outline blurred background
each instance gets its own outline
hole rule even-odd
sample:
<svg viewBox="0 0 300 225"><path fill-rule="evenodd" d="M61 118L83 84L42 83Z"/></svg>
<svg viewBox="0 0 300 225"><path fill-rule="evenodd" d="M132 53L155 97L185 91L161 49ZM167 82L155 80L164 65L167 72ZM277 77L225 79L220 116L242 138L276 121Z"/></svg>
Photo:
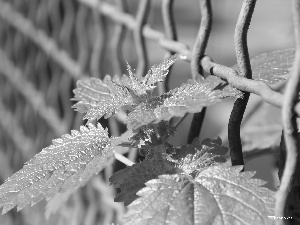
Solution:
<svg viewBox="0 0 300 225"><path fill-rule="evenodd" d="M70 108L75 103L70 101L77 80L84 76L102 77L106 74L126 73L126 61L136 69L138 60L132 30L125 29L124 42L116 54L116 36L121 27L108 17L101 15L95 6L98 0L0 0L0 185L8 177L21 168L23 164L44 148L50 145L52 139L57 138L73 129L78 129L84 122L81 115ZM119 163L113 163L109 168L93 178L87 185L76 192L59 211L46 220L44 215L46 202L45 200L32 207L28 207L17 213L15 208L8 213L0 216L0 224L8 225L15 224L77 224L91 225L98 224L122 224L121 218L125 210L122 204L113 201L116 191L107 181L112 172L125 167ZM249 56L253 57L261 53L293 47L293 26L291 16L291 1L273 0L258 0L248 35ZM236 62L233 37L235 26L242 3L240 0L212 0L213 12L213 27L206 54L212 57L215 62L232 67ZM194 0L184 1L174 0L174 13L179 42L185 43L192 49L199 28L201 15L198 1ZM208 109L200 139L212 138L218 135L226 135L226 128L234 99L229 99ZM257 176L269 182L268 187L274 190L278 184L274 163L276 159L271 155L265 155L246 162L246 170L257 170ZM170 81L171 88L177 87L191 78L190 63L179 59L172 69ZM148 23L153 29L164 33L161 11L162 0L152 0ZM162 61L167 52L155 41L146 39L149 67ZM190 114L180 126L178 131L171 141L175 146L186 143L188 131L192 117ZM139 0L127 0L128 14L135 17ZM120 8L120 0L101 1ZM255 96L251 96L250 105L257 100Z"/></svg>

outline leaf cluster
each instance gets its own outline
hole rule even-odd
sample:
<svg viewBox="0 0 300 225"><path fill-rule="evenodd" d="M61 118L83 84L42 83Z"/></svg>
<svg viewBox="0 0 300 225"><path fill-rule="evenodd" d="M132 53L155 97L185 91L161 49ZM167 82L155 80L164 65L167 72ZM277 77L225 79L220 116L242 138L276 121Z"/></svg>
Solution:
<svg viewBox="0 0 300 225"><path fill-rule="evenodd" d="M190 80L175 89L158 96L152 95L157 83L162 82L167 75L169 67L181 56L176 54L167 58L161 63L152 67L144 77L137 77L129 65L127 65L128 75L111 77L107 75L103 80L92 78L78 81L73 100L78 102L72 107L81 113L85 113L86 125L80 127L80 131L72 131L58 139L53 140L53 144L41 151L20 170L10 177L0 187L0 205L5 213L16 206L19 211L28 204L32 205L46 198L49 202L47 210L48 214L73 192L85 184L93 175L98 173L107 166L107 162L121 147L137 148L145 156L144 160L117 172L108 180L120 190L114 201L124 202L128 209L125 217L125 224L274 224L267 215L273 215L274 203L274 193L266 188L260 187L266 183L259 179L253 179L254 172L241 172L242 166L232 167L225 157L228 149L223 146L221 138L200 140L196 138L191 144L173 146L167 139L176 132L177 126L170 122L171 117L182 117L186 114L200 112L202 108L219 102L228 97L240 97L242 93L220 78L212 76ZM294 50L290 49L261 55L251 60L253 67L253 78L271 84L284 80L290 69ZM278 137L278 133L281 129L281 124L272 124L273 116L268 119L269 112L256 117L249 129L241 130L245 149L253 149L270 147ZM107 118L119 112L125 112L128 131L120 137L109 137L108 132L99 123L95 127L92 122L102 117ZM278 129L272 133L270 127L276 125ZM268 136L267 140L257 136Z"/></svg>

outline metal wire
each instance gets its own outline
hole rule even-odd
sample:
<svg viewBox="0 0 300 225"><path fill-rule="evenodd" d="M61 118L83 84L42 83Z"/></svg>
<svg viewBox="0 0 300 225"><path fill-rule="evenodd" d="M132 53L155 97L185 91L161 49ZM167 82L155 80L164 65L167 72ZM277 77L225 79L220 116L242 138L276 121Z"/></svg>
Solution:
<svg viewBox="0 0 300 225"><path fill-rule="evenodd" d="M126 33L132 32L138 60L136 75L141 76L145 75L148 69L148 57L146 45L146 41L151 40L155 42L169 54L180 53L183 59L192 63L192 71L193 77L204 71L222 78L235 87L243 91L254 93L261 96L264 101L282 107L283 95L274 91L265 83L240 77L235 70L213 62L208 56L204 56L208 38L209 32L200 29L196 44L192 52L187 45L178 41L173 11L174 0L162 0L162 14L164 25L164 31L160 32L152 28L147 22L151 0L141 0L135 16L129 13L125 0L116 0L109 3L104 0L53 0L49 1L33 0L16 0L10 1L0 0L0 129L6 131L7 141L0 137L0 150L5 149L5 157L10 157L14 163L11 169L18 170L16 164L50 144L52 139L66 133L73 128L77 129L83 123L81 114L75 113L71 108L72 89L74 89L76 80L86 77L93 76L103 78L106 73L123 74L123 46L126 40ZM85 214L90 216L89 220L84 219L75 223L96 223L99 213L94 212L92 207L84 207L86 200L77 195L72 199L78 203L73 212L86 210ZM88 200L91 204L95 204L93 190L96 188L104 200L106 195L103 188L99 188L99 182L96 178L93 184L94 188L88 188ZM113 119L108 122L111 133L117 137L120 133L119 124ZM159 89L160 94L169 90L169 75L163 85ZM113 159L105 172L107 178L113 173ZM109 205L116 215L120 215L120 208L115 205ZM107 212L106 222L110 223L113 217L111 212ZM202 29L206 23L210 30L210 21L203 20ZM297 114L300 115L300 102L295 107ZM130 156L134 160L136 152L131 151ZM199 2L204 5L210 2L203 0ZM75 221L80 215L73 213ZM19 219L12 217L15 222ZM113 32L110 27L114 28Z"/></svg>

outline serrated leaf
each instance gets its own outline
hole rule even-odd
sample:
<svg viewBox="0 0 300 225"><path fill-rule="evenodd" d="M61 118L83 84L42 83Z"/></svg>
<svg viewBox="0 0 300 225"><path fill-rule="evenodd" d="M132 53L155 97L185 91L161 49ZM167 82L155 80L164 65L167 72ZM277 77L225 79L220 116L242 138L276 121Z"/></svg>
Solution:
<svg viewBox="0 0 300 225"><path fill-rule="evenodd" d="M286 80L290 72L294 62L295 53L295 49L285 49L287 50L272 51L274 52L266 53L262 54L252 59L251 58L252 74L254 80L260 80L265 82L270 85L275 84L281 81Z"/></svg>
<svg viewBox="0 0 300 225"><path fill-rule="evenodd" d="M50 216L50 215L56 213L67 201L73 193L73 191L69 191L62 193L58 193L50 200L49 201L46 206L45 216L47 220Z"/></svg>
<svg viewBox="0 0 300 225"><path fill-rule="evenodd" d="M289 74L291 71L294 62L295 52L295 48L290 48L292 49L279 50L267 53L261 54L251 59L250 61L252 69L252 79L257 80L263 81L269 85L272 85L287 79ZM236 69L238 68L236 64L233 68Z"/></svg>
<svg viewBox="0 0 300 225"><path fill-rule="evenodd" d="M193 113L200 112L202 108L216 103L222 99L227 97L236 96L239 92L223 92L220 86L205 80L200 83L197 81L189 80L189 83L184 84L180 87L172 90L158 97L154 97L142 103L135 107L133 111L128 114L127 122L128 128L132 129L136 129L141 126L152 122L157 123L163 120L169 120L173 117L181 117L185 115L185 113Z"/></svg>
<svg viewBox="0 0 300 225"><path fill-rule="evenodd" d="M85 80L81 80L77 81L77 88L73 90L75 96L72 100L79 101L72 106L76 110L82 113L86 113L83 119L88 119L88 123L94 120L100 119L104 115L106 119L115 113L124 105L133 103L132 97L128 90L124 87L114 82L112 82L110 77L106 76L104 82L97 78L92 78Z"/></svg>
<svg viewBox="0 0 300 225"><path fill-rule="evenodd" d="M178 55L176 54L167 58L161 63L152 67L144 78L139 78L134 74L130 66L126 65L130 76L123 75L121 78L117 75L112 78L108 75L103 79L103 81L97 78L93 78L77 81L77 88L73 91L75 96L72 100L78 101L78 103L74 104L73 108L82 113L86 113L83 119L88 119L88 123L94 120L100 119L103 115L107 118L116 113L120 109L132 111L132 105L139 104L147 99L147 92L152 91L156 86L154 85L158 82L163 81L163 78L167 75L169 67L178 59Z"/></svg>
<svg viewBox="0 0 300 225"><path fill-rule="evenodd" d="M112 152L108 135L106 130L104 130L100 124L96 127L89 123L87 127L83 126L80 127L80 132L72 130L71 135L67 134L62 136L62 138L53 140L53 144L45 148L32 159L26 163L24 167L6 180L4 184L0 186L0 207L3 207L3 214L18 205L18 210L20 210L30 203L33 205L46 197L48 201L59 193L73 191L82 186L88 181L93 174L100 172L105 165L108 158L112 156Z"/></svg>
<svg viewBox="0 0 300 225"><path fill-rule="evenodd" d="M239 98L243 97L242 96L242 92L237 89L233 87L228 83L223 80L219 77L215 76L209 76L204 79L202 76L198 76L197 79L198 82L201 83L203 82L210 83L210 86L214 87L213 90L219 90L220 92L220 98L224 98L230 97L233 96ZM223 94L223 97L222 96Z"/></svg>
<svg viewBox="0 0 300 225"><path fill-rule="evenodd" d="M136 95L144 95L148 92L146 91L151 91L157 86L155 86L158 82L162 82L164 77L168 74L168 70L171 65L178 59L178 54L175 54L163 60L160 64L152 66L151 68L145 76L145 77L140 78L135 75L132 70L131 66L127 63L127 69L129 74L129 78L125 75L123 75L122 80L122 84L132 90L133 90Z"/></svg>
<svg viewBox="0 0 300 225"><path fill-rule="evenodd" d="M121 145L126 146L128 146L128 144L133 147L142 148L151 148L155 146L159 145L165 142L166 139L171 135L173 136L176 129L173 125L170 124L169 121L162 121L157 124L150 124L142 126L132 131L135 133L130 139L130 143L124 143Z"/></svg>
<svg viewBox="0 0 300 225"><path fill-rule="evenodd" d="M279 145L281 133L283 128L281 116L281 109L266 103L263 103L247 122L246 124L242 126L241 132L241 136L243 147L243 151L249 151L255 149L264 149L272 147Z"/></svg>
<svg viewBox="0 0 300 225"><path fill-rule="evenodd" d="M166 58L160 63L151 67L151 68L148 72L144 78L144 82L150 87L154 85L158 82L162 82L164 77L168 74L169 71L168 70L171 65L179 58L179 54L175 54L168 57Z"/></svg>
<svg viewBox="0 0 300 225"><path fill-rule="evenodd" d="M199 138L195 138L191 144L185 145L175 148L173 153L171 157L171 161L175 163L176 166L186 172L184 173L190 174L194 173L213 165L217 163L226 162L226 159L221 156L227 154L228 148L221 145L223 143L219 137L215 139L206 139L200 142Z"/></svg>
<svg viewBox="0 0 300 225"><path fill-rule="evenodd" d="M151 154L148 154L146 159L142 162L126 168L116 173L110 178L110 182L114 184L116 187L121 188L121 193L119 193L115 199L115 201L124 201L125 206L126 205L130 204L133 200L137 198L136 192L146 185L143 184L151 179L157 178L158 175L167 174L173 174L177 172L184 172L188 174L195 172L198 172L202 169L220 162L224 162L227 160L220 155L225 155L228 149L222 145L221 147L222 142L220 138L214 139L206 139L200 143L199 139L196 137L190 145L184 145L174 149L175 151L171 157L163 157L164 153L170 151L168 150L174 146L168 145L165 146L161 145L149 150Z"/></svg>
<svg viewBox="0 0 300 225"><path fill-rule="evenodd" d="M258 224L263 225L268 224L275 224L274 220L269 219L267 215L274 215L273 209L275 200L273 196L275 194L267 188L261 187L265 182L258 179L249 179L253 176L253 172L244 172L240 173L242 166L234 167L230 167L219 165L209 167L201 172L194 178L185 174L167 175L162 175L158 178L147 182L145 187L137 193L140 197L128 206L128 211L125 215L126 220L125 225L143 224L168 225L166 224L178 225L201 224L210 225L245 224Z"/></svg>
<svg viewBox="0 0 300 225"><path fill-rule="evenodd" d="M158 177L158 175L165 174L173 174L179 171L173 164L165 159L156 157L150 159L146 159L143 161L127 167L113 174L113 176L109 178L109 181L116 187L121 189L121 192L117 194L116 198L114 200L117 202L124 202L124 205L127 206L138 197L136 193L145 186L145 182Z"/></svg>
<svg viewBox="0 0 300 225"><path fill-rule="evenodd" d="M152 140L155 135L156 138L156 134L153 127L142 126L137 129L134 130L134 134L135 133L130 139L131 145L134 147L140 148L143 146L147 145L151 145Z"/></svg>

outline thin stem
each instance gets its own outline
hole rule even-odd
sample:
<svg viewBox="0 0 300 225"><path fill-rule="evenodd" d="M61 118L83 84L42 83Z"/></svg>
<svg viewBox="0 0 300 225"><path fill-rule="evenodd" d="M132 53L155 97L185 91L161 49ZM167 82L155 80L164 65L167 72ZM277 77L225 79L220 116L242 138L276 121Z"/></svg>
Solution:
<svg viewBox="0 0 300 225"><path fill-rule="evenodd" d="M177 129L179 126L184 120L188 115L188 113L187 113L182 117L180 118L178 122L174 125L175 130L177 130ZM170 137L172 135L170 135L164 139L163 144L165 144Z"/></svg>
<svg viewBox="0 0 300 225"><path fill-rule="evenodd" d="M252 73L250 61L247 44L247 34L252 16L255 6L257 0L244 0L240 14L237 23L235 31L235 48L237 57L237 61L240 75L250 79L252 78ZM238 98L235 102L230 117L228 127L228 136L230 152L231 159L232 165L244 165L244 161L243 157L241 140L240 135L240 130L241 124L250 94L251 93L243 92L243 98Z"/></svg>
<svg viewBox="0 0 300 225"><path fill-rule="evenodd" d="M191 64L191 68L192 78L195 79L200 73L203 77L203 69L201 65L201 60L204 55L206 49L210 34L212 25L212 9L210 0L200 0L199 3L200 3L201 17L201 21L196 41L193 48ZM200 113L194 114L188 136L188 143L191 143L194 138L199 136L200 134L205 115L206 111L205 106Z"/></svg>
<svg viewBox="0 0 300 225"><path fill-rule="evenodd" d="M206 107L203 107L203 108L200 113L195 113L193 116L192 123L191 121L191 126L189 131L187 143L190 144L195 139L193 138L199 137L204 120L204 119L206 112Z"/></svg>
<svg viewBox="0 0 300 225"><path fill-rule="evenodd" d="M184 120L187 116L188 114L187 113L181 118L180 119L176 124L174 127L176 130L178 127Z"/></svg>
<svg viewBox="0 0 300 225"><path fill-rule="evenodd" d="M136 164L130 160L122 155L114 151L114 155L117 160L123 163L128 166L133 166L131 165Z"/></svg>
<svg viewBox="0 0 300 225"><path fill-rule="evenodd" d="M292 73L288 82L284 97L282 113L284 132L284 137L286 149L286 157L285 166L282 177L280 187L278 191L277 196L275 210L275 216L289 216L290 212L290 207L293 202L296 198L294 190L293 191L298 175L299 177L300 170L299 155L297 150L297 146L299 142L297 135L297 130L296 115L294 111L294 107L298 99L298 94L300 90L300 22L300 0L293 0L293 14L295 34L295 38L296 52L295 61ZM280 220L275 223L278 225L282 225L286 223ZM288 223L291 221L287 221Z"/></svg>

